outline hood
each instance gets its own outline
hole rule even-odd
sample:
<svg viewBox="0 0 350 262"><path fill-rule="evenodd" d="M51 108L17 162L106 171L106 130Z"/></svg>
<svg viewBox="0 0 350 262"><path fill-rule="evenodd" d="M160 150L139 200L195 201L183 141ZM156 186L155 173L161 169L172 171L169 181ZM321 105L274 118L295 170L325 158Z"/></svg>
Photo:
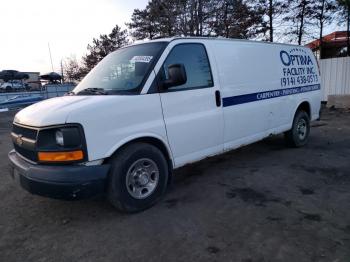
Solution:
<svg viewBox="0 0 350 262"><path fill-rule="evenodd" d="M67 122L68 117L71 112L82 111L93 104L95 105L101 101L105 102L112 99L116 99L117 96L65 96L63 97L59 97L48 99L25 108L16 114L14 121L17 123L30 126L39 127L63 124Z"/></svg>

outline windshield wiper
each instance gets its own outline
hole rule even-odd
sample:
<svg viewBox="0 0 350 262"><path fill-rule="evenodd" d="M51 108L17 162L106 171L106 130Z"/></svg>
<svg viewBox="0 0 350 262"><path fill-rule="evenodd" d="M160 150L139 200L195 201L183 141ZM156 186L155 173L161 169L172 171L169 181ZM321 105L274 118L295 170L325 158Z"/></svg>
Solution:
<svg viewBox="0 0 350 262"><path fill-rule="evenodd" d="M115 95L135 95L140 94L137 91L133 90L110 90L109 89L108 94Z"/></svg>
<svg viewBox="0 0 350 262"><path fill-rule="evenodd" d="M70 91L66 93L65 92L64 96L72 96L76 94L72 91Z"/></svg>
<svg viewBox="0 0 350 262"><path fill-rule="evenodd" d="M103 88L88 88L84 89L78 92L77 95L108 95L108 91L107 93Z"/></svg>

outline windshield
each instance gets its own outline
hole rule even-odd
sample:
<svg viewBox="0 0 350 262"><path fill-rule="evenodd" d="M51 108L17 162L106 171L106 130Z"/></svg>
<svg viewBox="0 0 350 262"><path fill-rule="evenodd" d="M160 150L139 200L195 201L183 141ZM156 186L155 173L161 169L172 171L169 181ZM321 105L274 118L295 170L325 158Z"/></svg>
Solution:
<svg viewBox="0 0 350 262"><path fill-rule="evenodd" d="M154 43L149 43L132 46L120 49L106 56L77 86L73 91L76 94L94 94L98 95L107 94L118 94L125 93L136 94L140 93L143 85L165 47L167 42L152 42Z"/></svg>

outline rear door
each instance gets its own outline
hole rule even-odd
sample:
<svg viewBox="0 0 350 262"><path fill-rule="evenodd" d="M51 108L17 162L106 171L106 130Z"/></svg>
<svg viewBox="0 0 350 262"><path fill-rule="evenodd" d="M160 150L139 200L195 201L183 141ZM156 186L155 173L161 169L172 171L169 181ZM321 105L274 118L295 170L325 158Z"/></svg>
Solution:
<svg viewBox="0 0 350 262"><path fill-rule="evenodd" d="M229 41L221 40L215 43L215 54L223 100L224 128L224 136L225 150L227 150L251 143L264 137L269 127L269 116L271 113L271 105L269 100L260 99L261 93L268 91L273 89L270 76L274 74L269 67L269 58L266 50L262 49L256 44L252 42Z"/></svg>
<svg viewBox="0 0 350 262"><path fill-rule="evenodd" d="M184 64L187 76L187 81L184 85L172 87L160 93L165 124L169 143L174 157L175 165L177 167L223 151L223 113L218 89L205 45L200 43L183 43L179 44L174 44L160 69L159 76L161 82L167 79L167 69L170 64Z"/></svg>

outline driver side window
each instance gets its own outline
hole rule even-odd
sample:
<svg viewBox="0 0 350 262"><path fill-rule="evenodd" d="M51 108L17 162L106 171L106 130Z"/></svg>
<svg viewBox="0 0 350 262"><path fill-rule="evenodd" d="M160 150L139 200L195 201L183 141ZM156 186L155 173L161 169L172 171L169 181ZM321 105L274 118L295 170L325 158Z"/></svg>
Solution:
<svg viewBox="0 0 350 262"><path fill-rule="evenodd" d="M161 80L168 80L168 66L174 64L183 64L185 68L187 76L187 81L185 84L169 88L168 91L173 91L186 90L211 87L213 86L213 81L209 62L207 54L204 45L200 44L179 44L172 49L163 65L161 75Z"/></svg>

